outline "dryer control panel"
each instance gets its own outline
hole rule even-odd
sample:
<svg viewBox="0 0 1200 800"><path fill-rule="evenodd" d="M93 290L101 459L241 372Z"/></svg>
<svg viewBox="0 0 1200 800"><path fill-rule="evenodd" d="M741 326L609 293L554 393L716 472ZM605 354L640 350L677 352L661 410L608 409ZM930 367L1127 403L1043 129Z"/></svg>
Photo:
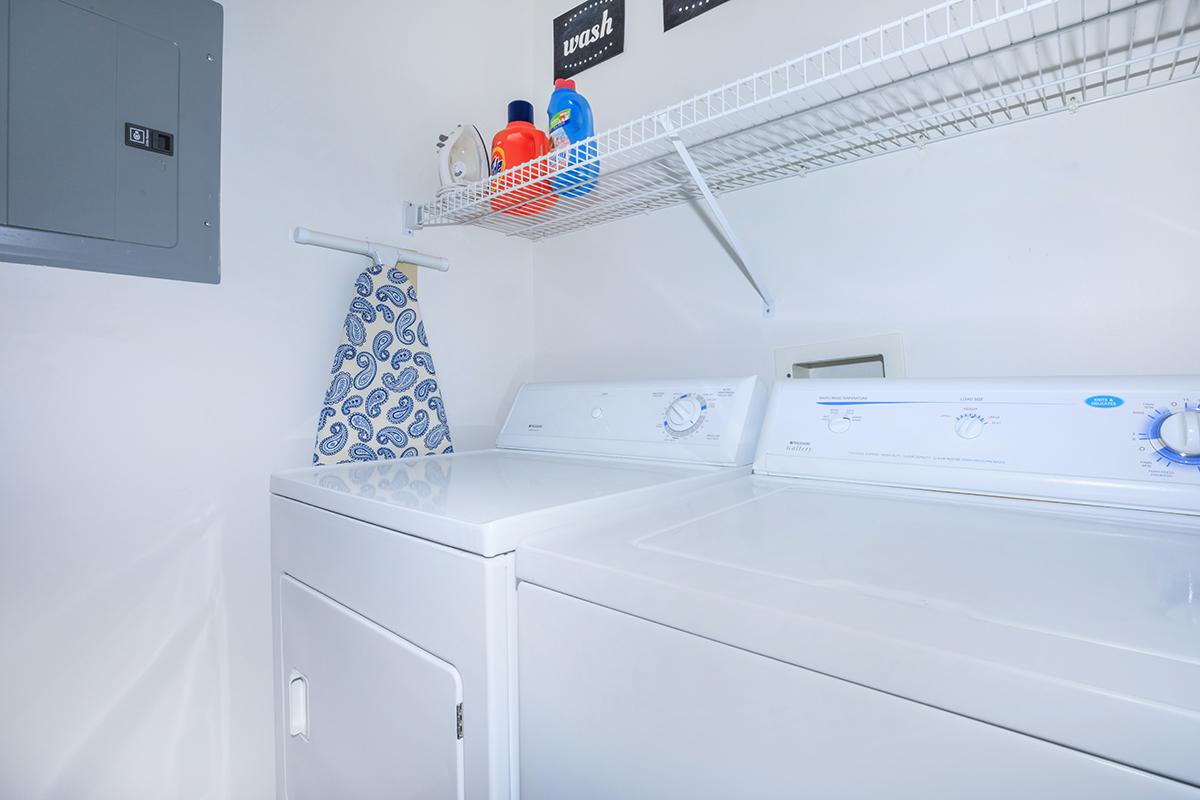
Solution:
<svg viewBox="0 0 1200 800"><path fill-rule="evenodd" d="M759 473L1080 501L1113 506L1200 511L1200 377L1104 378L813 380L780 382L776 385L765 421L755 468Z"/></svg>
<svg viewBox="0 0 1200 800"><path fill-rule="evenodd" d="M499 448L669 460L743 467L752 462L767 398L767 389L757 377L672 379L630 382L532 383L521 388L496 443Z"/></svg>

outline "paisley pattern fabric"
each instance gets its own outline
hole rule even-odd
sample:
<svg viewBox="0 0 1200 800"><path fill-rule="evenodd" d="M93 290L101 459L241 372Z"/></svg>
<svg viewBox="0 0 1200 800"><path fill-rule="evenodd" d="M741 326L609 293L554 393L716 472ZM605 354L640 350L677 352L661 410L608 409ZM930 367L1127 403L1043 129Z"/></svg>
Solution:
<svg viewBox="0 0 1200 800"><path fill-rule="evenodd" d="M376 264L359 275L344 324L345 336L333 355L330 380L319 417L313 464L327 464L413 457L453 451L447 418L418 305L416 287L398 266L387 268Z"/></svg>

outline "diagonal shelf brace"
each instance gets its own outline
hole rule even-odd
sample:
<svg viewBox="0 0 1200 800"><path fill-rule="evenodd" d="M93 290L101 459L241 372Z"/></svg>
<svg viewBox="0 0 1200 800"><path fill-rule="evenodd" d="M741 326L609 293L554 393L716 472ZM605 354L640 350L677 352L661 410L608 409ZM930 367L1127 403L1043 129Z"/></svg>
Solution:
<svg viewBox="0 0 1200 800"><path fill-rule="evenodd" d="M687 148L667 116L659 116L658 121L668 133L668 137L700 192L712 216L731 251L739 268L764 303L764 316L769 317L774 314L774 304L770 295L762 285L751 267L738 239L721 207Z"/></svg>

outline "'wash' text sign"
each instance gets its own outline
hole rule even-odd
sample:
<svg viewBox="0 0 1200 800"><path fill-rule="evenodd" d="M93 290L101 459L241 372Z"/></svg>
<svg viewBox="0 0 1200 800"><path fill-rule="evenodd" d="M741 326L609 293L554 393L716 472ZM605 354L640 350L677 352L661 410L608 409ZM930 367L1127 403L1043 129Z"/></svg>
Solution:
<svg viewBox="0 0 1200 800"><path fill-rule="evenodd" d="M554 74L556 78L568 78L623 52L624 46L625 0L589 0L554 19Z"/></svg>

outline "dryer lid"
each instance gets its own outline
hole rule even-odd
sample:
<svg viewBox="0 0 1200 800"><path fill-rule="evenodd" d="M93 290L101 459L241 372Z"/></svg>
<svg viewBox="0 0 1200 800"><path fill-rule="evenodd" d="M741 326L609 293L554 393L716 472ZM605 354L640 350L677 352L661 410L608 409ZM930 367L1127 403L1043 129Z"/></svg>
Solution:
<svg viewBox="0 0 1200 800"><path fill-rule="evenodd" d="M389 529L488 556L511 551L523 537L549 527L593 520L598 514L663 498L664 494L748 473L749 466L732 469L695 464L626 460L504 450L489 450L417 458L313 467L275 474L271 480L271 492Z"/></svg>

